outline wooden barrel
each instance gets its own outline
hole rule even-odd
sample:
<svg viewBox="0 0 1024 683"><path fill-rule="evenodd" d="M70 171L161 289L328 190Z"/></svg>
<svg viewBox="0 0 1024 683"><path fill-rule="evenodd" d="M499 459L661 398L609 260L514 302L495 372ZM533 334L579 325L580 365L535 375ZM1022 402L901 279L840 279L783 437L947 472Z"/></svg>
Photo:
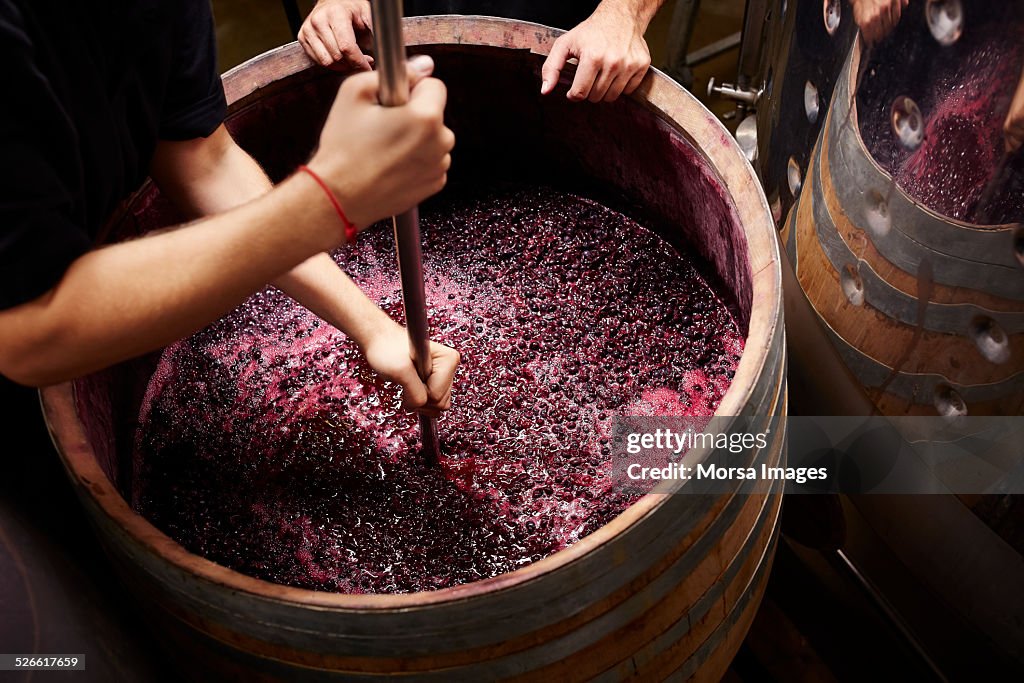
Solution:
<svg viewBox="0 0 1024 683"><path fill-rule="evenodd" d="M820 317L832 343L883 413L893 415L1018 415L1024 407L1024 259L1021 225L973 225L938 215L904 193L872 157L862 141L853 97L860 65L860 44L854 47L838 82L825 125L808 168L797 206L791 212L782 238L802 289Z"/></svg>
<svg viewBox="0 0 1024 683"><path fill-rule="evenodd" d="M156 362L152 355L41 393L51 432L86 509L122 578L160 623L167 643L190 654L178 658L199 677L253 680L366 680L401 675L420 680L718 679L738 649L763 593L776 544L781 492L777 482L750 493L646 495L607 525L569 548L509 574L439 591L394 595L347 595L296 589L251 578L191 554L131 510L123 497L140 397ZM782 463L786 405L779 255L771 216L753 173L727 131L697 100L659 73L651 73L635 95L611 106L570 104L562 94L541 98L539 68L558 32L532 24L479 18L433 17L407 21L406 40L413 51L431 54L449 90L448 118L459 139L452 176L519 178L579 190L646 221L674 244L704 256L747 335L746 348L718 415L750 417L749 430L770 432L768 447L743 454L751 465ZM310 65L295 43L259 57L225 75L232 132L275 178L288 173L309 154L341 76ZM171 221L167 208L151 186L139 192L110 233L122 239Z"/></svg>
<svg viewBox="0 0 1024 683"><path fill-rule="evenodd" d="M803 317L799 328L790 328L799 375L813 376L815 396L801 398L821 414L950 415L1019 415L1024 405L1024 274L1020 225L973 225L938 215L902 192L869 153L860 136L854 95L863 49L858 42L846 62L798 197L781 234L786 258L800 286L786 291L787 325ZM964 661L974 662L974 676L1024 667L1024 533L1024 510L1016 496L865 496L843 497L846 534L842 550L894 606L935 660L959 679ZM843 367L821 361L834 352ZM807 343L823 337L827 350Z"/></svg>

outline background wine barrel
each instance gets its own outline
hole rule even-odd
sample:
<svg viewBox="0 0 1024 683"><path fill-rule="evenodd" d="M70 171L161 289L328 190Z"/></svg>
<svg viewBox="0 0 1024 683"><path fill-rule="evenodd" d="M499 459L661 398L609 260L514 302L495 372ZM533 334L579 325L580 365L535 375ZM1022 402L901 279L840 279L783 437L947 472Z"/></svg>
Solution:
<svg viewBox="0 0 1024 683"><path fill-rule="evenodd" d="M801 337L800 348L815 350L791 357L801 376L816 376L813 397L802 397L822 413L905 415L1020 415L1024 405L1024 266L1020 224L976 225L938 215L903 192L871 155L861 137L855 95L864 51L858 40L847 58L796 203L780 234L786 259L800 287L786 291L787 320L796 321L798 309L805 319L799 329L789 328L790 338ZM851 496L843 498L846 535L842 549L899 612L936 661L943 662L943 650L970 647L993 672L1024 669L1024 597L1018 587L1024 584L1024 511L1017 496L997 495L951 496ZM830 366L825 380L821 360L832 353L842 360L842 369ZM828 350L805 343L810 338L827 340ZM912 27L900 28L910 35L929 35ZM958 643L949 639L953 633L970 633Z"/></svg>
<svg viewBox="0 0 1024 683"><path fill-rule="evenodd" d="M820 317L835 347L883 413L892 415L1019 414L1024 406L1024 269L1019 256L1020 225L973 225L940 216L904 193L872 157L861 138L852 94L857 84L861 49L857 44L845 66L797 203L782 236L802 289Z"/></svg>
<svg viewBox="0 0 1024 683"><path fill-rule="evenodd" d="M141 396L156 362L152 354L77 381L43 390L42 401L51 432L81 499L123 581L147 607L187 670L200 677L242 677L246 680L365 680L400 674L423 680L559 680L644 678L714 680L722 675L740 644L761 598L776 544L781 492L778 483L761 485L754 493L647 495L601 529L567 549L509 574L449 589L401 595L343 595L297 589L250 578L191 554L131 510L124 497L131 475L131 445ZM405 38L412 51L431 54L449 90L448 120L460 140L452 175L525 179L585 193L647 222L673 243L704 257L747 335L746 350L717 414L750 417L748 429L771 432L768 447L743 454L746 463L776 465L784 460L785 362L778 247L768 207L751 170L726 130L697 100L660 74L652 72L636 94L613 105L587 106L539 95L539 67L558 32L526 23L476 18L436 17L407 21ZM309 155L342 75L312 66L295 43L261 56L225 75L231 131L277 180ZM136 195L109 233L115 239L128 238L174 221L173 213L150 185Z"/></svg>

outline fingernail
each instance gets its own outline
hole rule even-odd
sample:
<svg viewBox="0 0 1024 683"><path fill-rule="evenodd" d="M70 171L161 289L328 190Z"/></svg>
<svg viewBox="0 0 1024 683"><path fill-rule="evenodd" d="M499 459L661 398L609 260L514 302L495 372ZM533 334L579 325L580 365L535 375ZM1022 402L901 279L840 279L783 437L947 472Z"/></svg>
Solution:
<svg viewBox="0 0 1024 683"><path fill-rule="evenodd" d="M434 66L433 59L427 55L416 55L409 60L410 66L416 71L422 73L427 73L431 72Z"/></svg>
<svg viewBox="0 0 1024 683"><path fill-rule="evenodd" d="M549 91L550 81L546 79L544 81L543 79L541 91L542 93L546 93Z"/></svg>

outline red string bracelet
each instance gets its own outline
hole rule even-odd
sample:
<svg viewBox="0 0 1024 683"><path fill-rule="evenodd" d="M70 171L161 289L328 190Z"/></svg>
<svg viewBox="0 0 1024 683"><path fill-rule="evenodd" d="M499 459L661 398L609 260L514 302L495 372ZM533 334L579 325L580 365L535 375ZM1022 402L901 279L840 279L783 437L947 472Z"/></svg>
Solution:
<svg viewBox="0 0 1024 683"><path fill-rule="evenodd" d="M327 184L323 181L321 177L305 165L299 165L298 170L306 173L323 189L344 225L346 243L350 243L354 241L358 232L355 225L349 220L336 196Z"/></svg>

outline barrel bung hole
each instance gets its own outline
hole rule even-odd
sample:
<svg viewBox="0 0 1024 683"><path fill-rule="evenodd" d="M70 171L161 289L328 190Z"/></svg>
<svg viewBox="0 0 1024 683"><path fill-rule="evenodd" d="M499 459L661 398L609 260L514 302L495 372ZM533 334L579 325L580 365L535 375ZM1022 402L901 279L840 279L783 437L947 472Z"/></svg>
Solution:
<svg viewBox="0 0 1024 683"><path fill-rule="evenodd" d="M865 220L875 237L883 237L889 233L891 228L891 218L889 210L889 204L885 196L877 190L871 189L867 195L867 201L865 204Z"/></svg>
<svg viewBox="0 0 1024 683"><path fill-rule="evenodd" d="M756 115L752 114L745 117L737 127L735 135L737 142L741 149L746 159L752 163L756 162L758 154L758 144L757 121Z"/></svg>
<svg viewBox="0 0 1024 683"><path fill-rule="evenodd" d="M982 356L990 362L997 364L1005 363L1010 357L1010 350L1008 337L1002 327L992 318L985 316L978 316L971 323L969 334Z"/></svg>
<svg viewBox="0 0 1024 683"><path fill-rule="evenodd" d="M809 80L805 82L804 93L804 97L805 113L810 124L815 124L818 119L820 107L818 88Z"/></svg>
<svg viewBox="0 0 1024 683"><path fill-rule="evenodd" d="M949 419L954 419L968 415L968 409L965 401L957 391L948 385L940 384L934 389L933 402L935 407L939 415Z"/></svg>
<svg viewBox="0 0 1024 683"><path fill-rule="evenodd" d="M787 178L788 186L793 197L798 198L802 187L802 179L803 173L800 165L794 157L790 157L787 166Z"/></svg>
<svg viewBox="0 0 1024 683"><path fill-rule="evenodd" d="M963 32L963 25L964 15L960 0L928 0L925 11L927 23L930 31L935 40L944 46L949 46L958 41Z"/></svg>
<svg viewBox="0 0 1024 683"><path fill-rule="evenodd" d="M839 0L824 0L823 7L823 11L824 25L829 35L834 35L840 24L841 20L841 4Z"/></svg>
<svg viewBox="0 0 1024 683"><path fill-rule="evenodd" d="M925 128L921 111L916 102L909 97L901 95L895 98L891 106L890 112L892 129L900 144L906 149L910 151L916 150L923 142Z"/></svg>
<svg viewBox="0 0 1024 683"><path fill-rule="evenodd" d="M849 303L855 306L861 306L864 302L864 286L857 267L851 264L847 264L841 271L840 280L842 290L845 297Z"/></svg>

